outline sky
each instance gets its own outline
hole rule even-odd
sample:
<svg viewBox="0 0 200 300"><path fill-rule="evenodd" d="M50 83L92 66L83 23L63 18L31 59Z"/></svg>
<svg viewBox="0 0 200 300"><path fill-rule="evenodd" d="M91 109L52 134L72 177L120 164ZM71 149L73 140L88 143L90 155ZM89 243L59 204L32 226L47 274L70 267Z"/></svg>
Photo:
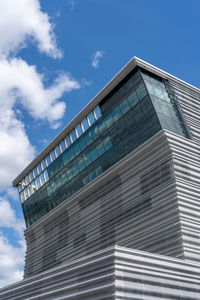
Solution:
<svg viewBox="0 0 200 300"><path fill-rule="evenodd" d="M24 257L26 248L23 233L25 226L17 191L12 186L12 182L15 178L103 87L132 57L136 56L200 88L200 33L200 0L192 0L87 0L0 0L0 7L0 288L23 278Z"/></svg>

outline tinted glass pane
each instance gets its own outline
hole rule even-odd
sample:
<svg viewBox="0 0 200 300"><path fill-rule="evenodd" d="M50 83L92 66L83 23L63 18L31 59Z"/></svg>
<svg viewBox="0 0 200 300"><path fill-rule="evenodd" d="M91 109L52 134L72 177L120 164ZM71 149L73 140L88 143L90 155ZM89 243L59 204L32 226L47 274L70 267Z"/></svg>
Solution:
<svg viewBox="0 0 200 300"><path fill-rule="evenodd" d="M81 125L78 125L76 128L76 131L78 138L81 134L82 136L83 131Z"/></svg>
<svg viewBox="0 0 200 300"><path fill-rule="evenodd" d="M68 163L69 159L67 151L65 151L62 156L63 163L66 165Z"/></svg>
<svg viewBox="0 0 200 300"><path fill-rule="evenodd" d="M28 184L29 184L30 181L28 176L26 176L25 180L27 185Z"/></svg>
<svg viewBox="0 0 200 300"><path fill-rule="evenodd" d="M135 91L134 91L128 96L128 100L130 107L132 107L138 103L139 99Z"/></svg>
<svg viewBox="0 0 200 300"><path fill-rule="evenodd" d="M119 107L116 107L112 112L113 118L115 122L122 116L122 113Z"/></svg>
<svg viewBox="0 0 200 300"><path fill-rule="evenodd" d="M46 167L46 163L44 159L43 159L41 163L43 171Z"/></svg>
<svg viewBox="0 0 200 300"><path fill-rule="evenodd" d="M96 150L97 149L93 149L90 153L91 159L93 161L97 159L98 158L98 154Z"/></svg>
<svg viewBox="0 0 200 300"><path fill-rule="evenodd" d="M85 118L81 123L83 130L86 131L89 127L89 125L87 119Z"/></svg>
<svg viewBox="0 0 200 300"><path fill-rule="evenodd" d="M88 166L91 162L91 158L89 153L84 155L83 154L83 159L86 166Z"/></svg>
<svg viewBox="0 0 200 300"><path fill-rule="evenodd" d="M143 99L146 95L147 94L146 89L143 82L140 82L139 86L136 88L136 92L139 99L139 100Z"/></svg>
<svg viewBox="0 0 200 300"><path fill-rule="evenodd" d="M32 188L32 191L35 192L37 190L36 183L34 180L31 184Z"/></svg>
<svg viewBox="0 0 200 300"><path fill-rule="evenodd" d="M91 125L95 122L95 118L93 112L91 112L88 116L88 123Z"/></svg>
<svg viewBox="0 0 200 300"><path fill-rule="evenodd" d="M65 139L65 141L68 148L71 144L71 140L69 136L68 135Z"/></svg>
<svg viewBox="0 0 200 300"><path fill-rule="evenodd" d="M39 177L41 185L43 185L45 181L44 182L44 177L43 172L42 175L41 173Z"/></svg>
<svg viewBox="0 0 200 300"><path fill-rule="evenodd" d="M41 165L42 164L38 164L37 168L38 172L38 174L40 174L42 170Z"/></svg>
<svg viewBox="0 0 200 300"><path fill-rule="evenodd" d="M120 109L123 115L124 114L130 109L130 108L129 104L127 99L123 101L120 105Z"/></svg>
<svg viewBox="0 0 200 300"><path fill-rule="evenodd" d="M46 160L46 162L47 166L51 164L50 156L48 155L45 160Z"/></svg>
<svg viewBox="0 0 200 300"><path fill-rule="evenodd" d="M33 175L33 172L31 172L30 171L29 176L31 182L34 178Z"/></svg>
<svg viewBox="0 0 200 300"><path fill-rule="evenodd" d="M99 156L100 156L106 151L104 146L103 143L100 143L96 148L97 151Z"/></svg>
<svg viewBox="0 0 200 300"><path fill-rule="evenodd" d="M33 173L35 178L36 176L37 178L38 173L37 168L34 168ZM22 183L23 183L23 182L22 181Z"/></svg>
<svg viewBox="0 0 200 300"><path fill-rule="evenodd" d="M82 136L79 141L79 145L81 152L87 145L85 139L85 138L86 137Z"/></svg>
<svg viewBox="0 0 200 300"><path fill-rule="evenodd" d="M60 151L63 152L65 151L66 147L65 143L66 142L62 141L59 146L60 146Z"/></svg>
<svg viewBox="0 0 200 300"><path fill-rule="evenodd" d="M75 130L73 130L70 134L71 140L74 142L77 138L77 136Z"/></svg>
<svg viewBox="0 0 200 300"><path fill-rule="evenodd" d="M94 114L96 119L98 119L102 116L99 106L97 106L94 110Z"/></svg>
<svg viewBox="0 0 200 300"><path fill-rule="evenodd" d="M51 161L52 163L55 159L55 152L53 150L50 154Z"/></svg>
<svg viewBox="0 0 200 300"><path fill-rule="evenodd" d="M47 182L49 179L48 173L46 169L43 174L44 174L45 181Z"/></svg>
<svg viewBox="0 0 200 300"><path fill-rule="evenodd" d="M37 189L40 187L40 182L38 176L35 181Z"/></svg>
<svg viewBox="0 0 200 300"><path fill-rule="evenodd" d="M61 153L58 145L55 149L56 156L59 156Z"/></svg>

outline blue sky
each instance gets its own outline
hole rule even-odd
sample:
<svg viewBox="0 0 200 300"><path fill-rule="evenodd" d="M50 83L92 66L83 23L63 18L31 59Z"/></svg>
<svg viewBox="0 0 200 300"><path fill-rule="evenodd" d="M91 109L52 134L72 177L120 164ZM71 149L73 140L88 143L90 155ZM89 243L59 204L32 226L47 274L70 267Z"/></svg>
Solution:
<svg viewBox="0 0 200 300"><path fill-rule="evenodd" d="M19 0L16 7L16 0L1 0L0 5L0 139L1 144L0 151L0 287L21 279L23 274L25 244L23 236L24 224L23 217L17 193L12 187L11 182L26 166L67 124L100 90L133 56L137 56L174 75L200 88L200 62L199 58L200 42L199 34L200 22L200 0L122 0L28 0Z"/></svg>

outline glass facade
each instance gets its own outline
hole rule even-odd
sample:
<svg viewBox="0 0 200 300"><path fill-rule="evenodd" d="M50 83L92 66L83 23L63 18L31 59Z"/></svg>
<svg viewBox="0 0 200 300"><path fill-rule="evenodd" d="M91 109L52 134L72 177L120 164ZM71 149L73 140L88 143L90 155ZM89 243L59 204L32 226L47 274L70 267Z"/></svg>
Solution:
<svg viewBox="0 0 200 300"><path fill-rule="evenodd" d="M33 170L38 181L34 180L31 184L35 192L31 195L22 204L27 226L28 227L55 207L109 168L151 137L163 128L170 130L187 137L186 131L182 123L176 107L169 95L164 84L160 79L156 79L138 70L138 71L128 75L104 100L100 102L98 107L72 131L70 135L63 141L59 145L46 159Z"/></svg>
<svg viewBox="0 0 200 300"><path fill-rule="evenodd" d="M184 118L173 90L170 86L168 82L160 78L146 72L143 72L143 76L147 89L149 93L160 122L162 128L173 132L177 134L189 138L189 133L186 128L183 122Z"/></svg>
<svg viewBox="0 0 200 300"><path fill-rule="evenodd" d="M48 172L47 171L47 167L51 165L56 158L57 158L74 142L93 124L101 117L101 112L98 106L84 119L84 127L80 123L76 128L72 130L70 134L65 137L55 148L55 149L50 152L42 161L42 162L37 165L18 185L18 189L20 197L21 203L25 201L30 197L43 185L49 180Z"/></svg>

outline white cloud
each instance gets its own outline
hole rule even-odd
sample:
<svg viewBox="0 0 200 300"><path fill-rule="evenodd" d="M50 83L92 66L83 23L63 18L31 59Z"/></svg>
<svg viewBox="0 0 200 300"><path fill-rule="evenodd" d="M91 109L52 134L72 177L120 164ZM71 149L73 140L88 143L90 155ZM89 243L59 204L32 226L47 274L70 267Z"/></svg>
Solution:
<svg viewBox="0 0 200 300"><path fill-rule="evenodd" d="M0 55L4 55L7 56L12 53L18 51L25 46L31 39L36 42L38 47L40 51L45 53L53 57L61 57L61 51L57 48L55 36L53 32L53 24L50 23L49 18L47 14L41 11L40 3L39 0L17 0L17 4L15 0L1 0L0 3Z"/></svg>
<svg viewBox="0 0 200 300"><path fill-rule="evenodd" d="M16 103L16 101L20 101L24 108L28 110L33 117L37 119L45 119L49 121L49 122L53 122L63 117L65 110L65 102L59 102L58 100L64 92L69 92L74 89L78 89L80 87L79 83L75 80L68 74L64 73L60 75L50 87L45 88L43 81L43 76L38 73L35 66L31 66L21 59L15 59L8 60L2 59L0 62L0 102L7 98L6 104L6 108L12 108ZM0 110L0 118L1 116L1 108Z"/></svg>
<svg viewBox="0 0 200 300"><path fill-rule="evenodd" d="M25 225L24 220L16 217L16 213L15 212L12 208L9 202L6 198L0 198L0 227L3 228L10 228L16 231L18 235L18 236L22 237L23 236L23 232L25 228Z"/></svg>
<svg viewBox="0 0 200 300"><path fill-rule="evenodd" d="M0 139L1 143L0 152L0 191L2 191L10 185L11 185L12 181L18 174L22 169L24 167L33 159L35 152L34 147L30 143L28 138L25 132L23 124L17 120L13 111L12 108L1 109L3 105L3 101L0 100L0 106L1 104L0 113Z"/></svg>
<svg viewBox="0 0 200 300"><path fill-rule="evenodd" d="M92 56L92 65L94 68L98 68L100 60L101 57L105 54L104 51L99 51L99 50L95 52Z"/></svg>
<svg viewBox="0 0 200 300"><path fill-rule="evenodd" d="M6 196L11 198L11 199L15 201L19 201L19 198L17 189L12 187L9 187L6 191Z"/></svg>
<svg viewBox="0 0 200 300"><path fill-rule="evenodd" d="M0 287L13 283L22 279L23 279L23 268L25 251L25 247L23 241L21 247L15 247L9 243L8 239L5 237L0 233L0 271L1 269L0 276Z"/></svg>
<svg viewBox="0 0 200 300"><path fill-rule="evenodd" d="M0 226L1 230L0 235L0 287L7 285L22 279L23 277L23 271L25 251L25 243L23 235L23 232L25 228L25 224L23 219L17 218L15 212L11 206L6 196L0 198ZM15 246L10 243L8 239L5 235L4 229L10 229L11 231L16 237L19 246Z"/></svg>

